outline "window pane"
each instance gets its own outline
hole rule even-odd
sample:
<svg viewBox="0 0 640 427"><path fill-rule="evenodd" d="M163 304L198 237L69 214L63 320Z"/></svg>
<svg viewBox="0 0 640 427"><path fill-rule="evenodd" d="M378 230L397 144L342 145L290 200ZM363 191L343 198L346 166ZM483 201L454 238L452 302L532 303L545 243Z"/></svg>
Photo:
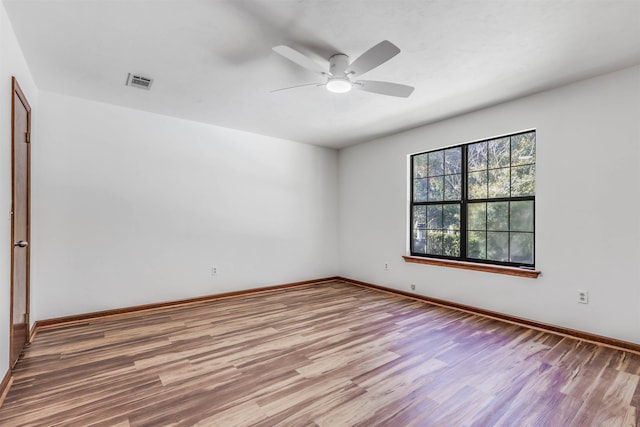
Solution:
<svg viewBox="0 0 640 427"><path fill-rule="evenodd" d="M468 232L467 249L467 256L470 258L482 259L486 259L486 233L483 231L474 231L472 232Z"/></svg>
<svg viewBox="0 0 640 427"><path fill-rule="evenodd" d="M427 176L427 162L428 154L422 154L420 155L413 156L413 178L422 178Z"/></svg>
<svg viewBox="0 0 640 427"><path fill-rule="evenodd" d="M533 264L533 249L534 243L533 233L510 233L510 238L511 262Z"/></svg>
<svg viewBox="0 0 640 427"><path fill-rule="evenodd" d="M510 229L512 231L517 231L534 232L534 206L533 201L515 201L511 202L510 211L510 222L511 220Z"/></svg>
<svg viewBox="0 0 640 427"><path fill-rule="evenodd" d="M448 204L443 206L443 223L442 228L446 230L460 230L460 205L452 205Z"/></svg>
<svg viewBox="0 0 640 427"><path fill-rule="evenodd" d="M426 206L413 206L413 212L412 243L412 252L425 253L426 247Z"/></svg>
<svg viewBox="0 0 640 427"><path fill-rule="evenodd" d="M467 222L469 230L486 230L486 203L472 203L474 204L469 204L467 209L468 213L468 218Z"/></svg>
<svg viewBox="0 0 640 427"><path fill-rule="evenodd" d="M427 206L413 206L413 227L411 231L412 243L411 247L413 252L425 253L427 246Z"/></svg>
<svg viewBox="0 0 640 427"><path fill-rule="evenodd" d="M442 205L428 205L427 208L427 229L432 230L436 229L438 230L442 229Z"/></svg>
<svg viewBox="0 0 640 427"><path fill-rule="evenodd" d="M426 254L426 238L422 240L413 239L412 253Z"/></svg>
<svg viewBox="0 0 640 427"><path fill-rule="evenodd" d="M518 135L511 137L511 164L516 165L531 164L535 163L536 158L535 139L535 132L532 132L524 134Z"/></svg>
<svg viewBox="0 0 640 427"><path fill-rule="evenodd" d="M446 150L445 151L445 167L444 174L460 174L462 167L461 163L462 163L461 147L458 147Z"/></svg>
<svg viewBox="0 0 640 427"><path fill-rule="evenodd" d="M480 199L487 198L487 171L481 171L477 172L472 172L468 174L468 199Z"/></svg>
<svg viewBox="0 0 640 427"><path fill-rule="evenodd" d="M428 153L428 159L429 167L428 172L430 177L442 175L444 174L444 151L440 150L435 152Z"/></svg>
<svg viewBox="0 0 640 427"><path fill-rule="evenodd" d="M443 235L442 231L427 231L427 253L434 255L443 255Z"/></svg>
<svg viewBox="0 0 640 427"><path fill-rule="evenodd" d="M443 236L443 254L447 256L460 257L460 233L456 231L457 232L445 232Z"/></svg>
<svg viewBox="0 0 640 427"><path fill-rule="evenodd" d="M427 178L422 178L420 179L413 179L413 202L427 202Z"/></svg>
<svg viewBox="0 0 640 427"><path fill-rule="evenodd" d="M487 259L503 262L509 262L509 257L508 253L509 251L509 232L487 232Z"/></svg>
<svg viewBox="0 0 640 427"><path fill-rule="evenodd" d="M444 192L444 179L443 175L438 177L432 177L428 178L428 186L429 184L428 193L428 201L442 201Z"/></svg>
<svg viewBox="0 0 640 427"><path fill-rule="evenodd" d="M504 168L502 169L488 170L488 197L491 198L505 197L509 197L510 193L510 172L508 168Z"/></svg>
<svg viewBox="0 0 640 427"><path fill-rule="evenodd" d="M487 142L479 142L481 143L472 144L468 146L468 162L468 170L473 171L482 170L487 168Z"/></svg>
<svg viewBox="0 0 640 427"><path fill-rule="evenodd" d="M444 200L461 200L461 175L445 175L444 178L445 187L444 190Z"/></svg>
<svg viewBox="0 0 640 427"><path fill-rule="evenodd" d="M510 137L493 140L488 142L488 168L499 168L508 167L510 164Z"/></svg>
<svg viewBox="0 0 640 427"><path fill-rule="evenodd" d="M509 231L509 202L494 202L487 204L487 230L498 231Z"/></svg>
<svg viewBox="0 0 640 427"><path fill-rule="evenodd" d="M526 196L531 196L535 195L535 165L528 165L526 166L513 167L511 170L511 197Z"/></svg>
<svg viewBox="0 0 640 427"><path fill-rule="evenodd" d="M413 228L415 229L419 228L418 226L420 223L424 227L426 223L426 206L422 205L420 206L414 206L413 209Z"/></svg>

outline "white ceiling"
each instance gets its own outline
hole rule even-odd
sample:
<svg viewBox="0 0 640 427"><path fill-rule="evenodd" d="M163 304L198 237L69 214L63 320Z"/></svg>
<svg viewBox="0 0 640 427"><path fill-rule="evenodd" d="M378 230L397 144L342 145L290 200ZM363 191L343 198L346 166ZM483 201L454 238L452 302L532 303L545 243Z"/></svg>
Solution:
<svg viewBox="0 0 640 427"><path fill-rule="evenodd" d="M338 148L612 70L640 63L640 0L438 0L68 0L3 0L36 84L40 89L302 142ZM400 47L403 52L362 78L388 81L416 86L415 92L407 100L354 90L347 94L331 94L321 87L307 87L274 93L270 90L306 83L321 82L322 78L284 59L270 49L284 43L324 63L334 53L346 53L353 59L385 38ZM124 86L129 71L155 79L150 92Z"/></svg>

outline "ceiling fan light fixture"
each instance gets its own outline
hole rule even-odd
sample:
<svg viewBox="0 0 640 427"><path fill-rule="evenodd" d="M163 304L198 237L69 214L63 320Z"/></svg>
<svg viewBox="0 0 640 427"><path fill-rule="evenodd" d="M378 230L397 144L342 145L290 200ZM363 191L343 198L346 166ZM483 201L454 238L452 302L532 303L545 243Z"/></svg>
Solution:
<svg viewBox="0 0 640 427"><path fill-rule="evenodd" d="M332 78L327 82L326 87L330 92L335 93L344 93L348 92L352 89L352 85L351 81L347 78L343 78L337 77L339 78Z"/></svg>

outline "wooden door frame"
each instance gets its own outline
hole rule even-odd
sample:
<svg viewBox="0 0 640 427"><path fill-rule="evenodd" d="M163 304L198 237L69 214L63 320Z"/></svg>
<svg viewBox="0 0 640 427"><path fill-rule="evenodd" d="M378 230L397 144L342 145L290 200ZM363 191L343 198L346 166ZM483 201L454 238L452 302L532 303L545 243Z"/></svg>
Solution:
<svg viewBox="0 0 640 427"><path fill-rule="evenodd" d="M15 230L14 223L14 215L16 203L15 184L15 145L20 142L15 140L16 100L16 96L23 105L27 113L27 131L30 139L31 127L31 107L18 83L16 78L12 75L12 103L11 126L12 133L11 137L12 175L11 179L12 191L11 218L11 239L10 243L11 257L11 276L10 281L11 285L10 304L10 333L9 352L11 353L14 339L12 334L14 323L14 257ZM27 241L30 245L23 249L27 250L26 259L26 320L25 342L27 345L30 341L30 256L31 239L30 236L31 212L31 159L30 140L27 146L27 233ZM11 370L15 361L9 360Z"/></svg>

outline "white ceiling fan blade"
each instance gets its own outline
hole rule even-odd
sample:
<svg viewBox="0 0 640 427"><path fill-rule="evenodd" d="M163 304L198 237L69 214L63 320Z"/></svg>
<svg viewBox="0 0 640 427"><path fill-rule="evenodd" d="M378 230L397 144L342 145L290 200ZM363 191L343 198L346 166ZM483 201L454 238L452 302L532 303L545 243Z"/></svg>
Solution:
<svg viewBox="0 0 640 427"><path fill-rule="evenodd" d="M319 64L314 61L303 54L287 46L282 45L271 48L272 50L287 59L306 69L316 72L323 75L328 75L328 72Z"/></svg>
<svg viewBox="0 0 640 427"><path fill-rule="evenodd" d="M270 91L270 93L292 89L309 86L323 86L326 84L320 83L311 83L309 84L305 84L288 87L283 88Z"/></svg>
<svg viewBox="0 0 640 427"><path fill-rule="evenodd" d="M387 82L362 80L357 81L355 86L362 90L374 93L398 97L409 97L415 88L411 86Z"/></svg>
<svg viewBox="0 0 640 427"><path fill-rule="evenodd" d="M386 40L385 40L372 47L356 59L349 67L349 71L357 75L361 75L382 64L400 53L400 49L392 43Z"/></svg>

